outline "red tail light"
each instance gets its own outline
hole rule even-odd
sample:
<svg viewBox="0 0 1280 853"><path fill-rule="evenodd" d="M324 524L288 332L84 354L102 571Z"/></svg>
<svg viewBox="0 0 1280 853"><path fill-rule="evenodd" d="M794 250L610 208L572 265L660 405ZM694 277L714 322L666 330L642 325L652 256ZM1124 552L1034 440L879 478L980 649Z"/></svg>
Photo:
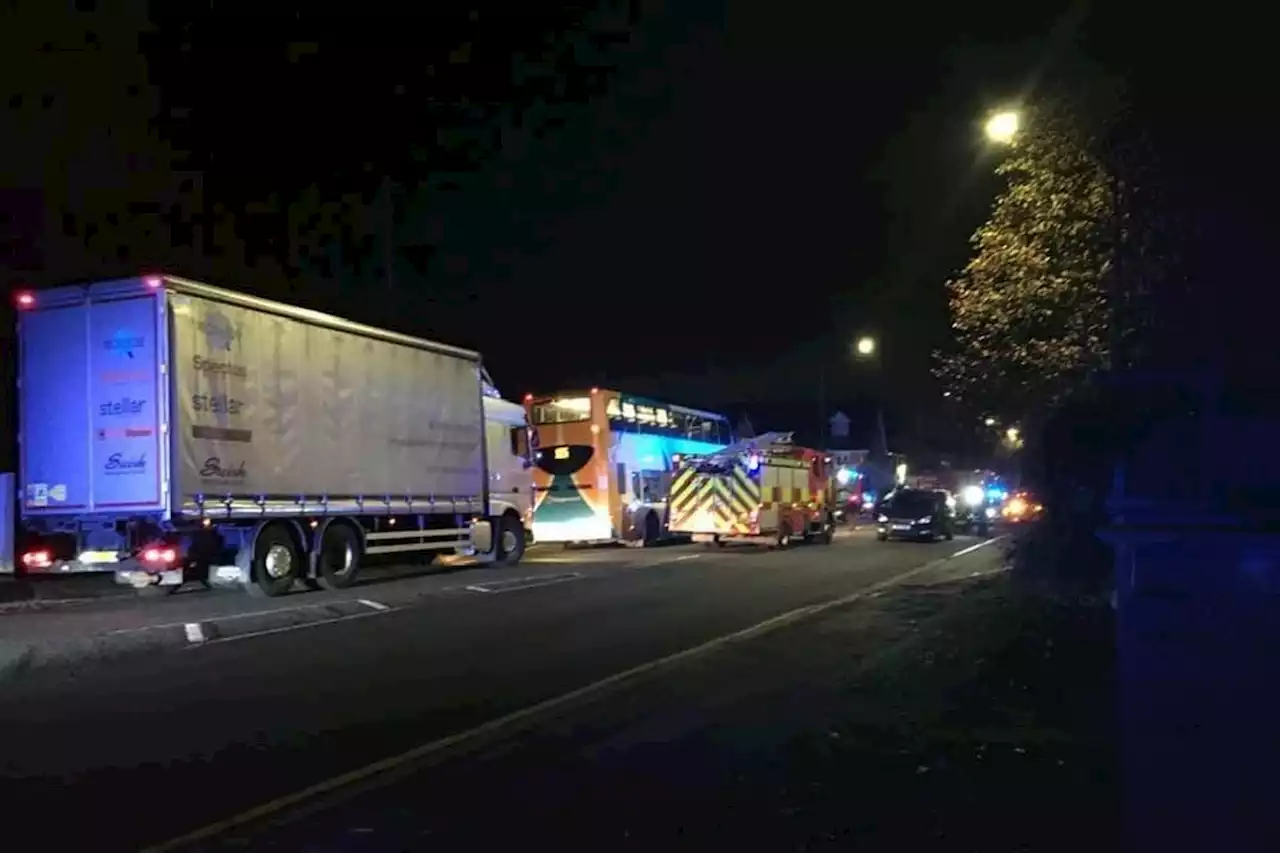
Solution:
<svg viewBox="0 0 1280 853"><path fill-rule="evenodd" d="M177 553L174 548L165 546L160 547L150 547L144 550L142 556L144 562L159 565L166 565L171 564L177 560Z"/></svg>
<svg viewBox="0 0 1280 853"><path fill-rule="evenodd" d="M22 291L15 294L14 299L16 307L20 309L26 309L35 308L36 300L34 293L27 291Z"/></svg>
<svg viewBox="0 0 1280 853"><path fill-rule="evenodd" d="M29 551L22 554L22 563L25 568L30 569L42 569L49 568L52 564L52 555L50 551L46 549L36 549L38 550Z"/></svg>

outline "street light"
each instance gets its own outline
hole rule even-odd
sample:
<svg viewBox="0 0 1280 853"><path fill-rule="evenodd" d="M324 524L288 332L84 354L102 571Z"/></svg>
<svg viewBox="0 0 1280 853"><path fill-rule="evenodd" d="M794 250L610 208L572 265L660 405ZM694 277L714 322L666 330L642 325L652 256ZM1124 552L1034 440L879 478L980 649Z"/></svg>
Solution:
<svg viewBox="0 0 1280 853"><path fill-rule="evenodd" d="M1020 433L1017 427L1011 427L1006 430L1006 437L1010 444L1017 444L1019 439Z"/></svg>
<svg viewBox="0 0 1280 853"><path fill-rule="evenodd" d="M1013 144L1020 127L1020 117L1018 112L1011 110L1006 110L992 114L987 120L984 127L986 137L991 142L1003 145Z"/></svg>
<svg viewBox="0 0 1280 853"><path fill-rule="evenodd" d="M872 337L865 336L858 339L856 343L856 351L859 357L870 357L875 353L876 347L876 342Z"/></svg>
<svg viewBox="0 0 1280 853"><path fill-rule="evenodd" d="M996 418L989 416L984 419L984 424L989 427L995 426L996 422Z"/></svg>

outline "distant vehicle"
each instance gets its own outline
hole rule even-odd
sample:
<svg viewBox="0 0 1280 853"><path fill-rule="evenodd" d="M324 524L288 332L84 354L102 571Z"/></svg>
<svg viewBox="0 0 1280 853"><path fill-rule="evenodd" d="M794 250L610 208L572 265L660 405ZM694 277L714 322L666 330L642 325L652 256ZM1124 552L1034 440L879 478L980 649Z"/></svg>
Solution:
<svg viewBox="0 0 1280 853"><path fill-rule="evenodd" d="M955 519L955 501L946 491L934 489L900 488L887 495L876 508L877 537L881 542L893 539L922 539L933 541L939 538L952 539L954 535Z"/></svg>
<svg viewBox="0 0 1280 853"><path fill-rule="evenodd" d="M1007 522L1015 524L1029 522L1038 519L1043 512L1043 507L1029 492L1019 491L1010 496L1001 511L1002 518Z"/></svg>
<svg viewBox="0 0 1280 853"><path fill-rule="evenodd" d="M690 534L694 540L722 545L732 542L754 542L784 548L796 541L830 543L834 538L835 483L826 452L793 445L790 434L772 433L736 443L716 453L681 460L671 488L670 523L672 531Z"/></svg>
<svg viewBox="0 0 1280 853"><path fill-rule="evenodd" d="M491 503L490 480L527 465L527 427L495 403L484 404L484 373L478 353L171 276L147 276L19 294L22 567L29 572L112 571L123 584L174 587L193 579L239 582L258 594L280 596L300 581L309 586L337 588L353 584L366 557L451 553L510 563L521 559L525 536L517 492Z"/></svg>
<svg viewBox="0 0 1280 853"><path fill-rule="evenodd" d="M993 524L999 517L999 500L980 484L971 484L961 489L956 511L956 528L966 530L976 535L983 536L988 535Z"/></svg>
<svg viewBox="0 0 1280 853"><path fill-rule="evenodd" d="M668 496L673 470L683 456L705 454L720 450L732 441L730 421L723 415L641 398L606 389L594 388L586 391L566 391L544 396L526 395L525 404L536 441L533 454L535 499L532 524L535 541L574 544L621 542L650 546L672 535L668 525Z"/></svg>

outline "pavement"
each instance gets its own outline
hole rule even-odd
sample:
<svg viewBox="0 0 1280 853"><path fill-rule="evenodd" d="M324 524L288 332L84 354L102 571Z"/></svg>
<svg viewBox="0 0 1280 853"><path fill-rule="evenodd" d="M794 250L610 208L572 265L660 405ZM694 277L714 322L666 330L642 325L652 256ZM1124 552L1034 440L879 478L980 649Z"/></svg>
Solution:
<svg viewBox="0 0 1280 853"><path fill-rule="evenodd" d="M943 566L962 578L1000 567L999 547L964 538L937 544L877 543L867 530L841 534L835 544L780 551L684 546L648 550L532 551L527 561L511 569L472 568L377 581L340 593L308 593L263 603L232 593L179 595L145 602L123 599L34 613L0 614L0 638L28 649L27 660L0 683L0 800L41 830L41 844L102 851L138 849L212 826L218 839L239 837L240 823L219 823L246 810L295 811L298 791L316 802L349 787L326 779L365 785L373 761L402 772L412 769L401 756L449 758L499 734L517 733L602 701L602 725L633 704L623 689L741 644L742 650L799 620L814 619ZM668 716L704 714L683 698L704 683L712 697L753 678L739 663L718 673L667 684L661 705ZM85 656L86 644L104 637L112 652ZM799 645L790 663L813 654Z"/></svg>

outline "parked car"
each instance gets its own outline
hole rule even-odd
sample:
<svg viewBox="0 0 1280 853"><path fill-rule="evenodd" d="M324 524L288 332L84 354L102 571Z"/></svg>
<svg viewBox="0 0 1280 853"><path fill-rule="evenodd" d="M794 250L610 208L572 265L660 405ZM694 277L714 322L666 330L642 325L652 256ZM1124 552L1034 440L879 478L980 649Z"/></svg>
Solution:
<svg viewBox="0 0 1280 853"><path fill-rule="evenodd" d="M945 490L903 488L892 492L876 507L877 537L881 542L891 539L921 539L933 541L939 538L952 539L954 535L955 521L955 501Z"/></svg>

